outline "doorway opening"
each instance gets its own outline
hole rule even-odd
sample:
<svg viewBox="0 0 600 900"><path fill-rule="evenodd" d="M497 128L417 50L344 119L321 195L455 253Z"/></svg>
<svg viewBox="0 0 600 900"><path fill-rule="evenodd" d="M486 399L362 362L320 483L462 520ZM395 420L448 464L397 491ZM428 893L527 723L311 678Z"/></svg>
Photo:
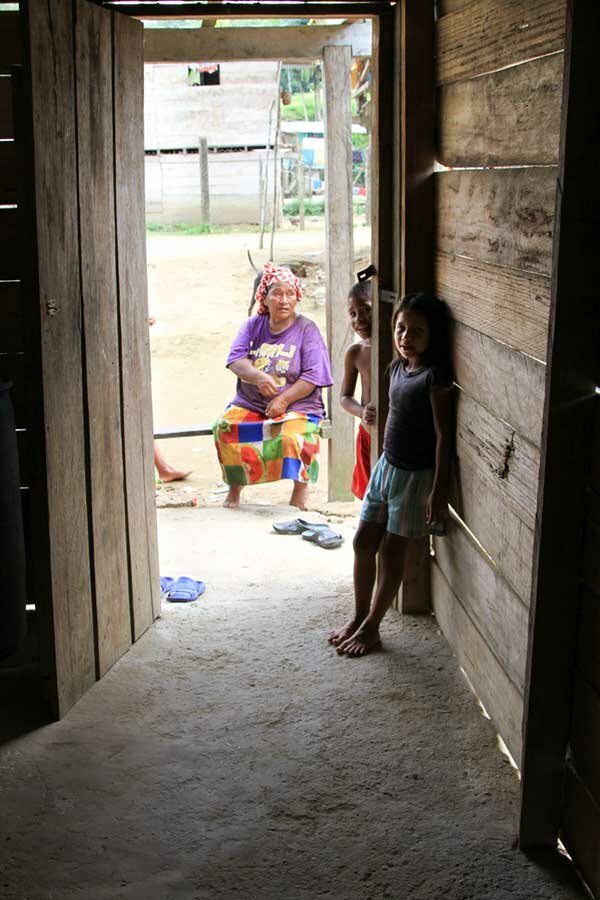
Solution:
<svg viewBox="0 0 600 900"><path fill-rule="evenodd" d="M325 26L302 19L234 21L214 19L211 29L194 22L146 22L145 61L145 157L148 278L155 436L165 477L156 479L160 534L169 534L175 508L184 528L208 515L215 528L227 492L209 428L235 394L235 377L224 367L230 345L247 318L256 274L268 260L293 267L303 285L302 314L315 322L328 345L336 378L325 399L328 429L322 442L319 481L312 487L308 508L318 516L334 515L339 525L354 521L359 508L349 489L354 450L354 422L343 410L353 434L339 436L338 394L344 354L353 336L346 310L346 293L327 298L333 281L350 285L371 260L371 23L337 20ZM323 59L327 46L348 40L350 63L343 91L348 97L348 144L344 157L334 164L348 168L346 205L351 209L347 235L331 238L327 230L331 162L327 150L327 64ZM241 527L265 530L265 514L289 518L290 481L247 485L242 494ZM204 579L205 569L171 564L161 545L162 573L172 577L176 570ZM237 59L240 34L252 48L251 28L263 44L253 58ZM328 449L338 442L343 474L333 472ZM295 43L297 48L284 58L275 58L276 48ZM219 85L203 79L218 65ZM250 525L247 518L254 514L261 520ZM264 45L275 48L265 55Z"/></svg>

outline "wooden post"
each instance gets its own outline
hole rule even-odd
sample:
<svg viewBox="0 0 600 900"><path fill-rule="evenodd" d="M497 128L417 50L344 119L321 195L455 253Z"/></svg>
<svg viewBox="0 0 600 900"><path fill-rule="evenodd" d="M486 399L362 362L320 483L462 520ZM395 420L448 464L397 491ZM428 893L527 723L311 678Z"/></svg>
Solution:
<svg viewBox="0 0 600 900"><path fill-rule="evenodd" d="M365 152L365 225L371 225L372 209L371 196L372 192L371 171L371 143L370 140Z"/></svg>
<svg viewBox="0 0 600 900"><path fill-rule="evenodd" d="M562 811L566 753L572 713L577 631L583 579L583 534L586 488L592 461L594 418L600 398L594 393L598 375L598 271L597 238L599 218L595 177L600 96L588 90L597 72L597 36L600 30L600 7L585 0L571 0L568 7L564 70L561 137L555 219L550 328L547 357L547 375L534 554L534 581L532 591L525 697L520 847L556 847Z"/></svg>
<svg viewBox="0 0 600 900"><path fill-rule="evenodd" d="M433 175L435 154L434 115L435 82L434 73L434 24L433 3L402 3L397 33L401 63L400 82L401 89L400 104L402 111L398 156L401 168L399 220L401 239L395 265L400 267L400 295L413 290L432 290L433 284L434 210ZM411 546L406 560L404 577L399 598L399 608L404 613L428 612L430 605L430 538L425 538Z"/></svg>
<svg viewBox="0 0 600 900"><path fill-rule="evenodd" d="M200 172L201 216L201 224L210 225L210 201L209 184L208 161L208 151L207 138L199 136L199 168Z"/></svg>
<svg viewBox="0 0 600 900"><path fill-rule="evenodd" d="M326 175L326 289L328 346L331 358L334 386L330 392L329 413L332 424L332 437L329 444L329 471L328 494L329 500L349 500L353 497L350 489L354 460L354 418L340 408L337 394L342 381L345 352L350 339L346 306L348 293L354 281L352 187L351 98L350 68L351 64L351 47L325 47L324 54Z"/></svg>
<svg viewBox="0 0 600 900"><path fill-rule="evenodd" d="M275 103L279 101L277 97L277 101L273 100L269 109L269 113L267 131L266 152L264 162L264 176L263 191L261 199L260 225L259 242L259 248L263 249L263 243L266 215L266 208L268 188L268 182L269 160L270 153L271 131L272 116Z"/></svg>
<svg viewBox="0 0 600 900"><path fill-rule="evenodd" d="M277 108L274 147L273 168L273 205L272 218L269 259L273 261L274 251L274 237L276 228L279 223L278 196L279 184L280 179L278 153L278 148L280 136L281 110L280 90L281 72L281 62L279 62L277 76L277 93L276 100Z"/></svg>
<svg viewBox="0 0 600 900"><path fill-rule="evenodd" d="M305 230L305 171L301 154L297 166L297 189L299 208L299 224L300 230Z"/></svg>

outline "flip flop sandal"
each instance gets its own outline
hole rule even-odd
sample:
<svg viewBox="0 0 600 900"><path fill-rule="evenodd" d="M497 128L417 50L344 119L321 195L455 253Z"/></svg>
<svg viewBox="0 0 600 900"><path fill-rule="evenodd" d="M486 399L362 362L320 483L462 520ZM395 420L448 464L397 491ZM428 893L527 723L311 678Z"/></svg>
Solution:
<svg viewBox="0 0 600 900"><path fill-rule="evenodd" d="M168 593L166 599L170 602L191 602L197 599L206 589L205 583L185 576L182 576L177 579L174 585Z"/></svg>
<svg viewBox="0 0 600 900"><path fill-rule="evenodd" d="M325 529L329 527L324 523L310 523L302 519L295 519L295 520L277 523L273 523L273 529L279 534L297 535L302 534L307 531L315 531Z"/></svg>
<svg viewBox="0 0 600 900"><path fill-rule="evenodd" d="M302 535L302 539L312 542L325 549L335 549L345 542L343 536L327 526L326 528L315 531L305 531Z"/></svg>
<svg viewBox="0 0 600 900"><path fill-rule="evenodd" d="M172 588L175 583L175 579L171 577L165 576L160 576L160 593L161 597L165 595Z"/></svg>

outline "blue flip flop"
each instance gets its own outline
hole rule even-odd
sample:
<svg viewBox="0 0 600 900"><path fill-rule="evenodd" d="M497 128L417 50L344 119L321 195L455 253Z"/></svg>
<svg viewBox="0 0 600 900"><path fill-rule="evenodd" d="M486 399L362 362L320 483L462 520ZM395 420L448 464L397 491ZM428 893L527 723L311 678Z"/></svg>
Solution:
<svg viewBox="0 0 600 900"><path fill-rule="evenodd" d="M307 541L314 543L325 549L333 549L341 546L344 542L343 536L339 533L328 527L319 530L305 531L302 534L302 538Z"/></svg>
<svg viewBox="0 0 600 900"><path fill-rule="evenodd" d="M167 594L166 599L171 602L190 602L196 600L200 595L204 593L206 587L204 582L184 576L180 576L176 581L174 585Z"/></svg>
<svg viewBox="0 0 600 900"><path fill-rule="evenodd" d="M165 576L160 576L160 593L161 597L165 595L172 588L175 583L175 579L171 577Z"/></svg>

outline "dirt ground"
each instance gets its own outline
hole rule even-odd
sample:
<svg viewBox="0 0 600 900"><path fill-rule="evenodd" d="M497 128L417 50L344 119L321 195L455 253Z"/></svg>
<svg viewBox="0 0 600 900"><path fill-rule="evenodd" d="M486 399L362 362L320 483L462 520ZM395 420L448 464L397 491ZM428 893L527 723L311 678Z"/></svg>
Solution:
<svg viewBox="0 0 600 900"><path fill-rule="evenodd" d="M183 605L164 602L161 618L62 720L0 746L0 894L4 900L403 900L578 900L585 895L563 857L533 860L514 848L520 802L518 777L498 749L492 724L482 716L433 617L387 617L382 630L383 650L360 661L339 657L326 640L327 631L346 617L351 599L352 524L347 520L338 527L348 539L342 547L328 552L297 537L275 535L270 523L289 514L289 508L246 505L235 511L209 504L195 509L159 509L161 572L202 576L208 586L199 601Z"/></svg>
<svg viewBox="0 0 600 900"><path fill-rule="evenodd" d="M225 360L231 341L247 315L254 275L247 255L248 249L258 268L268 259L270 236L265 236L264 249L258 249L259 234L250 232L191 236L149 234L147 243L149 294L149 311L157 320L151 331L153 408L155 426L164 427L212 422L232 398L235 390L234 376L225 369ZM194 472L185 483L164 486L159 489L159 505L183 502L195 497L201 505L222 503L224 491L212 437L161 440L161 448L168 461L177 468ZM307 278L302 280L305 292L301 307L304 314L316 321L325 337L324 233L322 220L307 222L307 230L284 229L275 233L274 260L281 263L301 259L307 262ZM246 503L283 503L289 495L292 486L288 481L248 488L243 496ZM370 229L357 226L354 237L355 255L358 267L368 261L370 250ZM326 442L323 442L321 477L311 496L311 505L322 506L327 496Z"/></svg>
<svg viewBox="0 0 600 900"><path fill-rule="evenodd" d="M326 640L328 630L346 620L352 604L352 545L355 504L325 505L323 481L311 504L319 508L346 540L336 550L325 550L296 536L276 535L271 523L292 516L282 485L255 488L238 510L223 509L219 470L210 438L169 442L166 455L177 465L195 467L194 475L182 489L161 488L162 502L197 496L197 508L165 508L158 511L161 575L190 575L206 581L206 593L190 604L163 603L161 617L61 721L0 743L0 834L0 894L4 900L378 900L578 900L585 895L566 859L557 854L533 859L515 849L519 804L519 779L498 747L493 725L481 713L434 618L388 615L382 626L383 650L358 661L339 656ZM153 336L155 418L162 425L211 420L231 397L234 382L222 365L229 341L245 314L252 279L240 236L150 238L152 309L158 320ZM294 234L280 244L280 256L309 248L310 236ZM314 296L307 296L307 312L323 325L324 312L315 278Z"/></svg>

